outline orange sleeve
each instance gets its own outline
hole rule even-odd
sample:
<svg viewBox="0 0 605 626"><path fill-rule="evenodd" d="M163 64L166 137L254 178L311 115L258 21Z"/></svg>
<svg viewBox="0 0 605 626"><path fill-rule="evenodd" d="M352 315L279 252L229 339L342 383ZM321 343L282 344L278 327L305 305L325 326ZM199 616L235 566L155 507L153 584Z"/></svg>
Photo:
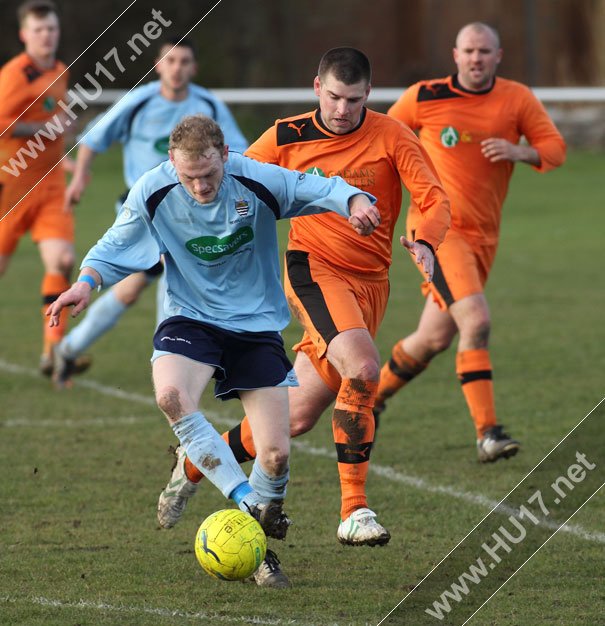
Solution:
<svg viewBox="0 0 605 626"><path fill-rule="evenodd" d="M396 152L398 170L403 183L410 193L412 201L419 209L423 217L415 229L415 240L421 239L429 243L435 252L443 240L450 225L450 203L434 166L428 154L416 136L410 128L404 127L405 131L398 142Z"/></svg>
<svg viewBox="0 0 605 626"><path fill-rule="evenodd" d="M268 129L253 143L249 147L244 154L249 157L261 162L264 162L279 165L279 158L277 153L276 136L276 125Z"/></svg>
<svg viewBox="0 0 605 626"><path fill-rule="evenodd" d="M10 63L4 66L0 72L0 133L6 133L6 136L11 136L10 126L22 115L28 103L24 102L23 94L27 87L23 72L19 65L14 63Z"/></svg>
<svg viewBox="0 0 605 626"><path fill-rule="evenodd" d="M520 133L524 135L531 147L537 150L540 156L541 162L540 166L531 166L539 172L546 172L563 164L566 156L566 144L542 104L527 87L526 88L523 105L521 110Z"/></svg>
<svg viewBox="0 0 605 626"><path fill-rule="evenodd" d="M416 116L417 104L417 98L420 84L416 83L405 90L397 101L389 109L387 114L392 117L402 122L411 128L415 130L419 127Z"/></svg>

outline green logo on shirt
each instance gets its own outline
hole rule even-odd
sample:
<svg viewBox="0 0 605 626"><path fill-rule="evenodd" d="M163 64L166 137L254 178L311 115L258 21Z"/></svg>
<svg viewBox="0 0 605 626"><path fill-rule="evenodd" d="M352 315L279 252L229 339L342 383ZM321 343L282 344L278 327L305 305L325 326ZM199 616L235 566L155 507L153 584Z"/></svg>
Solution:
<svg viewBox="0 0 605 626"><path fill-rule="evenodd" d="M164 155L168 153L169 145L169 137L164 137L157 140L154 144L154 149L159 153Z"/></svg>
<svg viewBox="0 0 605 626"><path fill-rule="evenodd" d="M44 100L42 104L44 110L48 112L52 111L55 107L56 102L54 98L50 96L47 96Z"/></svg>
<svg viewBox="0 0 605 626"><path fill-rule="evenodd" d="M308 169L307 169L305 173L326 177L326 175L324 171L320 168L315 166Z"/></svg>
<svg viewBox="0 0 605 626"><path fill-rule="evenodd" d="M457 130L453 126L449 126L441 130L440 134L441 140L442 145L448 148L455 147L459 140L460 136Z"/></svg>
<svg viewBox="0 0 605 626"><path fill-rule="evenodd" d="M186 244L186 248L197 257L206 261L213 261L223 256L232 254L237 250L254 239L253 229L247 226L238 230L232 234L222 238L211 236L205 236L190 240Z"/></svg>

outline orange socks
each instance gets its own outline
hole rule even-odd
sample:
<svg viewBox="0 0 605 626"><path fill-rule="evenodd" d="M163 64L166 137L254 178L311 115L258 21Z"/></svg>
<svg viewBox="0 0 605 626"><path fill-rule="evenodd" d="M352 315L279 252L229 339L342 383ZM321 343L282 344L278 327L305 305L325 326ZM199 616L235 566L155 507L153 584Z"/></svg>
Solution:
<svg viewBox="0 0 605 626"><path fill-rule="evenodd" d="M249 421L246 415L241 423L229 431L222 434L223 439L230 447L238 463L243 463L247 461L252 460L256 457L256 453ZM197 483L204 477L202 473L186 456L185 461L185 474L190 481Z"/></svg>
<svg viewBox="0 0 605 626"><path fill-rule="evenodd" d="M375 407L381 407L387 399L391 397L404 386L419 374L427 367L428 363L418 361L405 352L400 341L393 347L391 359L383 365L380 375L380 381L376 398Z"/></svg>
<svg viewBox="0 0 605 626"><path fill-rule="evenodd" d="M496 424L496 418L492 376L492 369L488 349L480 349L476 350L467 350L456 354L456 370L470 413L475 425L478 438L482 438L485 431Z"/></svg>
<svg viewBox="0 0 605 626"><path fill-rule="evenodd" d="M43 327L44 347L43 352L49 355L51 346L61 340L66 331L69 308L64 308L60 314L59 325L51 328L47 325L49 319L46 315L46 311L49 305L53 303L63 291L69 289L70 283L66 277L62 274L47 274L44 275L41 286Z"/></svg>
<svg viewBox="0 0 605 626"><path fill-rule="evenodd" d="M373 444L375 428L372 411L378 382L343 378L336 401L332 419L334 439L336 447L341 488L341 519L345 520L357 509L367 506L365 487L371 449Z"/></svg>

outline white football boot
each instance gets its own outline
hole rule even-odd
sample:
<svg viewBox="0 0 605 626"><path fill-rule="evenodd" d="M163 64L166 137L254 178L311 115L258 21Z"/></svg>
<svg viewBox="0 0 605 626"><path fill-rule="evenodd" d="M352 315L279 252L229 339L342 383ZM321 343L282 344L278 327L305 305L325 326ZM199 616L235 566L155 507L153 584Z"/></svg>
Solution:
<svg viewBox="0 0 605 626"><path fill-rule="evenodd" d="M186 454L185 450L182 446L178 446L175 451L176 461L172 469L171 477L166 487L161 493L159 497L157 509L157 515L158 521L161 527L167 529L172 528L181 518L185 509L188 499L194 495L197 489L198 484L191 481L187 478L185 471L185 462Z"/></svg>
<svg viewBox="0 0 605 626"><path fill-rule="evenodd" d="M386 529L375 520L377 514L368 508L361 508L356 510L345 520L341 522L338 528L337 535L338 541L343 544L356 546L365 545L371 546L387 544L391 537L389 531Z"/></svg>
<svg viewBox="0 0 605 626"><path fill-rule="evenodd" d="M503 432L501 425L497 425L484 432L483 438L477 440L477 449L479 461L483 463L494 462L502 458L509 458L517 454L520 448L520 443L513 439Z"/></svg>

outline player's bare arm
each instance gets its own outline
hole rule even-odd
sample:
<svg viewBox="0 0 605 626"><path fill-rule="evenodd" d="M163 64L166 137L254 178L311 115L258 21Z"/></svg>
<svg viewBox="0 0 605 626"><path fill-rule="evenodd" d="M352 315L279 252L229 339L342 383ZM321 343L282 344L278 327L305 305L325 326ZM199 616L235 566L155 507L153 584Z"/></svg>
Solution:
<svg viewBox="0 0 605 626"><path fill-rule="evenodd" d="M434 255L429 247L419 242L408 240L405 236L401 236L400 241L401 245L408 249L410 253L414 255L416 264L423 266L421 267L426 276L428 282L432 282L434 270Z"/></svg>
<svg viewBox="0 0 605 626"><path fill-rule="evenodd" d="M541 162L540 156L536 149L528 145L514 144L502 138L489 138L481 142L481 146L482 154L491 162L496 162L506 160L513 162L522 162L536 166L540 166Z"/></svg>
<svg viewBox="0 0 605 626"><path fill-rule="evenodd" d="M349 222L358 234L364 236L370 235L380 224L380 213L378 209L365 194L356 194L349 199L349 209L351 214Z"/></svg>
<svg viewBox="0 0 605 626"><path fill-rule="evenodd" d="M95 156L95 152L88 146L81 144L79 148L72 177L69 185L67 188L65 196L65 210L70 211L72 205L79 202L90 179L90 167Z"/></svg>
<svg viewBox="0 0 605 626"><path fill-rule="evenodd" d="M66 291L61 294L47 309L46 315L50 317L49 326L53 327L59 325L59 315L62 309L66 306L75 305L70 316L75 317L83 310L87 307L90 301L91 293L94 288L102 283L102 277L93 269L85 266L82 270L77 281Z"/></svg>

